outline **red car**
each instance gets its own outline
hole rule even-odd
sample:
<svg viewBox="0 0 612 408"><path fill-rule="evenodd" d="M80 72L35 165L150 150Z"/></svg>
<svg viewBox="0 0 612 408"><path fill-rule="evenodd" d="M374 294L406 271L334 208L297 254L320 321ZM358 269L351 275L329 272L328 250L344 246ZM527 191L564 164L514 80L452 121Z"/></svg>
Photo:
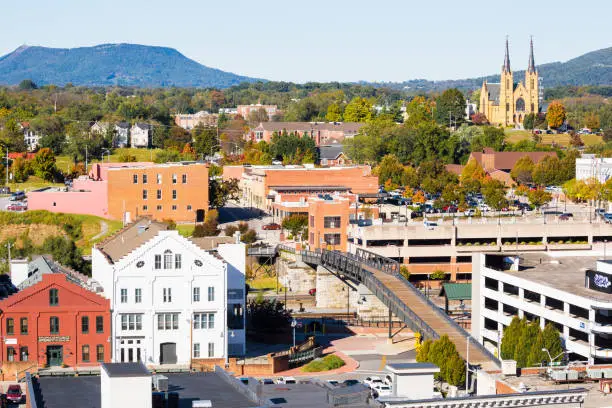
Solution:
<svg viewBox="0 0 612 408"><path fill-rule="evenodd" d="M6 396L8 401L15 403L20 403L22 399L22 391L20 386L15 384L11 385L10 385L7 391Z"/></svg>
<svg viewBox="0 0 612 408"><path fill-rule="evenodd" d="M282 227L278 224L274 223L269 223L262 226L262 230L280 230L281 228Z"/></svg>
<svg viewBox="0 0 612 408"><path fill-rule="evenodd" d="M316 294L316 288L313 288L308 291L308 292L310 296L315 296Z"/></svg>
<svg viewBox="0 0 612 408"><path fill-rule="evenodd" d="M6 210L9 211L23 211L27 210L27 205L19 204L10 204L6 206Z"/></svg>

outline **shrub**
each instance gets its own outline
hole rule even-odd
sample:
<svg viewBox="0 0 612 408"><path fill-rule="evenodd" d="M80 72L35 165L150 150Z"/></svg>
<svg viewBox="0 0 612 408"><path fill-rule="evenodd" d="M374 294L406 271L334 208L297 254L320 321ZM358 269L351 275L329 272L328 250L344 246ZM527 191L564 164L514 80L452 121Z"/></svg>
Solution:
<svg viewBox="0 0 612 408"><path fill-rule="evenodd" d="M302 371L307 372L314 372L327 371L339 368L345 365L344 360L337 356L332 354L312 361L303 367L302 366Z"/></svg>

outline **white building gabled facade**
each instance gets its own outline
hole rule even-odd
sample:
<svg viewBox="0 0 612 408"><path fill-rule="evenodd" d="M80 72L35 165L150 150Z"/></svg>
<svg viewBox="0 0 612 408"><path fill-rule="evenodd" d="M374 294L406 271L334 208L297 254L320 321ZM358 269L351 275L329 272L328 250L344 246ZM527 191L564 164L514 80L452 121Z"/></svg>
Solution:
<svg viewBox="0 0 612 408"><path fill-rule="evenodd" d="M245 263L245 244L220 244L216 251L205 251L176 231L166 230L165 225L142 219L96 247L92 251L93 276L103 285L105 295L111 302L113 331L112 342L114 362L130 362L141 361L148 365L171 364L189 364L192 359L227 358L228 354L240 355L245 353L245 283L244 279Z"/></svg>
<svg viewBox="0 0 612 408"><path fill-rule="evenodd" d="M151 144L152 133L152 129L151 125L145 123L141 123L137 122L131 127L130 132L131 139L130 142L130 147L135 148L148 148Z"/></svg>

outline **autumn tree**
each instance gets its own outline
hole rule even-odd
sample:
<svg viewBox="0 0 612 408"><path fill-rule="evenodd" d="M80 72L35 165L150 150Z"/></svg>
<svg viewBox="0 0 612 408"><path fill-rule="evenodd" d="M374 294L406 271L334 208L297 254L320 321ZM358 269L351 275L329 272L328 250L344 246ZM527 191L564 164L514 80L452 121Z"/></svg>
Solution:
<svg viewBox="0 0 612 408"><path fill-rule="evenodd" d="M325 119L330 122L339 122L343 120L343 115L342 117L343 112L342 107L339 103L333 103L328 106L328 107Z"/></svg>
<svg viewBox="0 0 612 408"><path fill-rule="evenodd" d="M570 135L570 136L569 144L572 146L577 148L578 147L584 146L584 142L583 142L581 137L580 134L573 132Z"/></svg>
<svg viewBox="0 0 612 408"><path fill-rule="evenodd" d="M594 112L593 112L586 114L584 121L586 127L590 129L599 129L600 127L600 118L598 114Z"/></svg>
<svg viewBox="0 0 612 408"><path fill-rule="evenodd" d="M566 117L566 111L565 107L560 101L554 101L549 104L547 111L546 118L549 127L554 128L552 129L557 129L562 126L565 121Z"/></svg>
<svg viewBox="0 0 612 408"><path fill-rule="evenodd" d="M345 108L343 117L345 122L365 122L369 120L372 116L372 105L367 99L360 97L356 97L349 102Z"/></svg>
<svg viewBox="0 0 612 408"><path fill-rule="evenodd" d="M533 161L529 156L526 155L518 159L510 173L512 178L518 183L523 184L531 183L533 179L532 176L533 170L535 165Z"/></svg>
<svg viewBox="0 0 612 408"><path fill-rule="evenodd" d="M552 194L542 189L536 189L534 190L530 190L527 194L530 203L538 209L545 204L552 200Z"/></svg>
<svg viewBox="0 0 612 408"><path fill-rule="evenodd" d="M387 180L391 180L394 184L398 184L402 183L402 178L404 171L404 166L401 164L396 156L392 154L390 154L383 157L379 165L375 168L374 173L378 176L379 184L384 184Z"/></svg>
<svg viewBox="0 0 612 408"><path fill-rule="evenodd" d="M493 179L489 179L484 182L482 187L482 191L484 198L486 204L493 209L499 211L507 205L506 192L506 188L503 182Z"/></svg>
<svg viewBox="0 0 612 408"><path fill-rule="evenodd" d="M559 177L561 169L561 165L559 159L555 156L547 156L535 165L533 170L532 177L534 182L539 185L554 185L559 184Z"/></svg>

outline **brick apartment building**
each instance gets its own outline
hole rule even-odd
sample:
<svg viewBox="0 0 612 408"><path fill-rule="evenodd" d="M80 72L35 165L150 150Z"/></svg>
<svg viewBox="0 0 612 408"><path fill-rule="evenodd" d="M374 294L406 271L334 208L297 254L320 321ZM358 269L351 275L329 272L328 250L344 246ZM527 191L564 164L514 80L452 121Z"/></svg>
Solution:
<svg viewBox="0 0 612 408"><path fill-rule="evenodd" d="M348 122L332 122L328 123L318 122L263 122L251 129L244 135L246 141L256 142L264 141L269 144L275 132L279 134L285 132L289 134L294 133L301 137L306 136L313 138L317 146L341 143L346 138L351 138L358 134L360 128L364 126L364 123Z"/></svg>
<svg viewBox="0 0 612 408"><path fill-rule="evenodd" d="M324 195L319 197L314 197L309 200L308 212L309 222L309 232L308 243L310 249L326 248L330 248L334 250L346 251L347 247L347 230L349 223L350 199L347 197L335 197L328 195Z"/></svg>
<svg viewBox="0 0 612 408"><path fill-rule="evenodd" d="M238 105L236 109L237 114L242 116L244 119L248 119L251 112L256 112L261 109L265 110L267 114L269 119L278 113L277 105L264 105L257 103L259 104L242 105Z"/></svg>
<svg viewBox="0 0 612 408"><path fill-rule="evenodd" d="M28 208L68 213L89 214L112 219L130 219L145 215L157 220L171 219L178 222L203 219L209 203L208 190L208 168L206 164L190 162L159 164L141 162L139 163L102 163L94 164L88 176L83 176L73 181L73 188L45 188L28 193Z"/></svg>
<svg viewBox="0 0 612 408"><path fill-rule="evenodd" d="M41 280L17 293L0 301L0 332L3 339L3 345L0 349L0 360L3 364L3 372L8 364L15 364L19 362L32 362L24 365L53 366L82 366L97 365L101 362L109 362L111 358L109 341L111 333L110 301L80 285L63 273L49 273L41 276Z"/></svg>
<svg viewBox="0 0 612 408"><path fill-rule="evenodd" d="M266 211L271 211L277 194L281 194L286 197L293 195L303 197L319 194L350 193L357 194L361 198L376 197L378 192L378 177L371 174L370 166L359 166L324 168L319 168L300 166L254 166L250 167L238 166L224 166L223 179L235 178L240 180L243 204Z"/></svg>

